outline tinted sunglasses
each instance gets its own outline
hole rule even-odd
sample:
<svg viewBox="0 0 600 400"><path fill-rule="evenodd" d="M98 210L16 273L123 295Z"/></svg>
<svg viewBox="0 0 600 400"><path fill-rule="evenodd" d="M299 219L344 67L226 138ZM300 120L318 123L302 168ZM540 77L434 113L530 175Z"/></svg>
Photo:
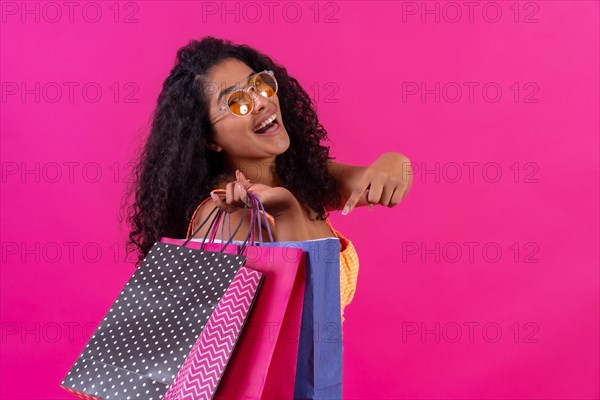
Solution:
<svg viewBox="0 0 600 400"><path fill-rule="evenodd" d="M223 96L219 102L219 110L224 111L227 109L234 115L238 117L244 117L250 114L254 108L255 102L250 92L253 91L266 98L270 99L274 97L278 90L278 84L272 70L266 70L249 76L247 83L242 88L234 90ZM214 123L223 117L219 117L211 122Z"/></svg>

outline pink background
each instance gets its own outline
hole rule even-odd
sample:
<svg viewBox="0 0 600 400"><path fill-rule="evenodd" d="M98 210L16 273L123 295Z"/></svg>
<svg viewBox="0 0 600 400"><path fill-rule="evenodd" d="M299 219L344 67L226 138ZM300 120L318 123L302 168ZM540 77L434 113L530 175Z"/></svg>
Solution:
<svg viewBox="0 0 600 400"><path fill-rule="evenodd" d="M232 13L221 15L222 2L148 2L80 2L69 21L68 8L36 2L21 3L1 3L2 158L1 399L66 399L71 397L58 386L134 269L122 259L127 226L116 219L130 161L147 132L149 117L178 49L189 40L208 34L255 46L288 68L318 103L318 113L333 142L332 152L341 162L367 166L385 151L402 152L414 163L414 182L410 194L396 208L357 209L348 216L333 215L332 224L352 240L361 259L356 297L345 313L344 393L346 398L417 399L599 399L599 79L599 7L597 1L479 2L469 21L469 9L460 2L281 2L270 18L264 2L226 3ZM423 88L434 92L439 82L439 103L432 93L422 98ZM69 99L68 82L78 84ZM470 100L468 82L477 83ZM97 86L103 91L94 102Z"/></svg>

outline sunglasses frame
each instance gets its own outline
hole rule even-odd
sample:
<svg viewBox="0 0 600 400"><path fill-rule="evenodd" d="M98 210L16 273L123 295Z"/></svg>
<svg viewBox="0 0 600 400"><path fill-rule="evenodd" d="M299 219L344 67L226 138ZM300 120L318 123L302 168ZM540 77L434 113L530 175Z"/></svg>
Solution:
<svg viewBox="0 0 600 400"><path fill-rule="evenodd" d="M269 99L273 98L278 92L278 83L272 70L263 70L265 71L258 72L254 74L248 78L248 83L241 88L233 91L226 96L222 98L222 99L218 107L221 112L227 110L229 111L229 113L237 117L242 118L247 117L254 110L255 102L254 96L250 92L251 89L257 90L256 85L256 78L260 75L266 73L270 75L275 83L275 90L273 96L264 96L258 92L257 94L264 98ZM246 93L250 94L251 102L251 107L247 114L243 115L238 115L232 111L228 105L230 98L234 95L238 94L239 92ZM225 116L221 116L212 121L213 124Z"/></svg>

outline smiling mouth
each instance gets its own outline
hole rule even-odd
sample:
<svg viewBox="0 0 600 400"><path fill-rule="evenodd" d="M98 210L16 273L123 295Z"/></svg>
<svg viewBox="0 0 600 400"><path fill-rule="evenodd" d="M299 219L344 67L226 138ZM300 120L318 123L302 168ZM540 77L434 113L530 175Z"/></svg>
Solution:
<svg viewBox="0 0 600 400"><path fill-rule="evenodd" d="M272 132L277 130L279 126L279 124L277 120L275 120L262 129L254 132L256 134L262 134Z"/></svg>
<svg viewBox="0 0 600 400"><path fill-rule="evenodd" d="M253 132L256 134L260 134L276 130L278 128L279 124L276 114L272 114L274 115L268 119L263 123L261 124L259 129L255 129Z"/></svg>

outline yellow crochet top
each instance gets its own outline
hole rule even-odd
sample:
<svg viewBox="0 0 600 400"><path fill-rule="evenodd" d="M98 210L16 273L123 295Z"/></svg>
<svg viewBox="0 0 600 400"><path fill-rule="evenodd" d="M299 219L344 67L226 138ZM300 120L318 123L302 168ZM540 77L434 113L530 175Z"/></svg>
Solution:
<svg viewBox="0 0 600 400"><path fill-rule="evenodd" d="M351 302L355 294L357 279L359 268L359 261L357 253L351 241L345 237L338 231L334 228L327 217L326 222L334 234L340 241L340 297L341 317L342 323L345 319L343 315L345 307ZM203 204L212 199L209 197L201 202L194 212L190 221L186 238L190 236L194 230L194 223L196 214ZM266 212L269 221L274 225L274 218ZM226 191L222 189L214 189L215 193ZM258 210L262 214L262 210Z"/></svg>

